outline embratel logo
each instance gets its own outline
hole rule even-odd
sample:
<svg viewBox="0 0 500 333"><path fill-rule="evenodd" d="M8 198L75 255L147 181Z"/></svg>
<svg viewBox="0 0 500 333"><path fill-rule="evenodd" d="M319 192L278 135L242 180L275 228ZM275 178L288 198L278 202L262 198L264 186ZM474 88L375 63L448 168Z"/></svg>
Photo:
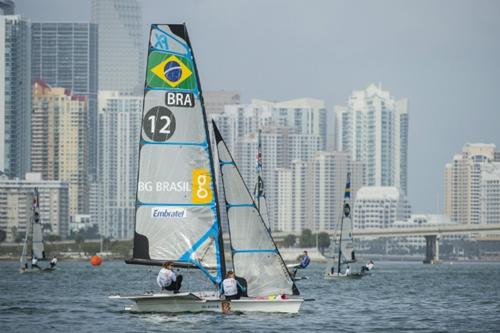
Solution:
<svg viewBox="0 0 500 333"><path fill-rule="evenodd" d="M187 212L185 208L179 207L152 207L151 210L151 217L156 219L161 218L159 219L166 218L183 218L187 217Z"/></svg>
<svg viewBox="0 0 500 333"><path fill-rule="evenodd" d="M148 86L155 88L169 88L190 89L194 88L193 72L190 62L182 57L173 55L164 54L157 52L152 52L149 57L148 64L149 69L148 74Z"/></svg>

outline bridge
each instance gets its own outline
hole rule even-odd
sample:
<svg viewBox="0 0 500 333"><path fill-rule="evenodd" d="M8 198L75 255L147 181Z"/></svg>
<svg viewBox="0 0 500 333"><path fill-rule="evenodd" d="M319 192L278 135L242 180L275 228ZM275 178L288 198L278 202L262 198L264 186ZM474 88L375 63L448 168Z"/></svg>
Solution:
<svg viewBox="0 0 500 333"><path fill-rule="evenodd" d="M500 233L500 223L498 224L461 224L439 225L435 225L419 227L384 228L353 229L353 237L358 238L400 237L417 236L423 236L426 240L426 257L423 263L433 263L439 261L439 240L442 235L478 234L489 233ZM277 241L282 241L287 235L291 234L299 237L301 233L293 232L275 232L272 237ZM331 237L339 236L337 231L328 232Z"/></svg>

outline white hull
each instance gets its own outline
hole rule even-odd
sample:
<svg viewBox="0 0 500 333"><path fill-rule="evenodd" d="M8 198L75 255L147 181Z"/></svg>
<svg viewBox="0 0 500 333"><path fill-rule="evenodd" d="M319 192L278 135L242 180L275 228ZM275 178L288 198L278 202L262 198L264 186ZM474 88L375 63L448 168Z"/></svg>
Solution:
<svg viewBox="0 0 500 333"><path fill-rule="evenodd" d="M191 312L215 312L219 313L238 312L259 312L282 313L297 313L304 300L301 298L292 298L284 299L278 298L244 298L230 301L218 298L215 293L186 293L172 294L159 293L155 294L148 294L137 296L109 296L113 299L127 299L136 302L132 306L125 309L134 312L159 312L168 313Z"/></svg>
<svg viewBox="0 0 500 333"><path fill-rule="evenodd" d="M332 274L330 273L326 273L324 277L327 280L346 280L359 279L363 277L364 275L359 273L355 273L347 275L345 274L340 274L336 273Z"/></svg>

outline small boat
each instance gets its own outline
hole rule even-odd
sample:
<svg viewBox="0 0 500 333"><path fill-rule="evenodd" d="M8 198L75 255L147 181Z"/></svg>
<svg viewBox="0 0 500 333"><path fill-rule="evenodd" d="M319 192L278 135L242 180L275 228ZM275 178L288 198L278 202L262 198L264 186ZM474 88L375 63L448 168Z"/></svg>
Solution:
<svg viewBox="0 0 500 333"><path fill-rule="evenodd" d="M221 180L225 196L225 204L219 205L215 168L205 109L194 57L185 25L155 25L151 26L141 136L139 146L139 166L135 218L135 232L133 244L133 257L125 262L130 264L147 265L159 265L167 261L173 262L176 267L198 269L212 284L212 289L207 291L182 291L172 294L161 292L145 293L137 295L112 295L111 299L132 301L133 305L125 308L133 312L271 312L296 313L304 301L287 269L252 195L243 180L236 164L214 122L213 126ZM219 292L222 281L226 274L226 263L219 209L227 212L232 268L238 278L246 281L248 297L242 297L237 300L226 300Z"/></svg>
<svg viewBox="0 0 500 333"><path fill-rule="evenodd" d="M337 257L332 257L330 262L327 265L324 278L328 280L342 280L359 279L363 277L364 273L361 272L357 273L352 272L350 265L357 262L353 245L353 235L350 203L349 203L351 196L351 175L349 171L347 175L347 179L344 196L343 210L339 226L339 237L336 243L338 248Z"/></svg>
<svg viewBox="0 0 500 333"><path fill-rule="evenodd" d="M42 224L40 213L39 200L39 193L37 188L34 188L32 195L32 213L28 222L20 260L20 273L52 272L55 268L55 262L58 261L54 258L52 259L48 267L42 267L38 266L38 261L47 261L44 246Z"/></svg>

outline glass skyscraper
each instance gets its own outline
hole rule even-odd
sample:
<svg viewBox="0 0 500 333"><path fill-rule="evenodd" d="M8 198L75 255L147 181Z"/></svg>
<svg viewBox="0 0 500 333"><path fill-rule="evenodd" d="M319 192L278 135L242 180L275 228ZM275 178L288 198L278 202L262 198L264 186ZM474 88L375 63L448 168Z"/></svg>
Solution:
<svg viewBox="0 0 500 333"><path fill-rule="evenodd" d="M131 92L135 91L143 93L142 89L144 82L144 57L147 48L143 36L142 10L137 0L92 0L92 22L97 23L99 27L99 89L126 92Z"/></svg>
<svg viewBox="0 0 500 333"><path fill-rule="evenodd" d="M95 175L97 167L97 104L98 82L98 28L96 24L90 23L32 23L32 41L31 64L33 80L41 80L53 87L60 87L68 89L73 96L85 96L88 102L89 124L89 173Z"/></svg>
<svg viewBox="0 0 500 333"><path fill-rule="evenodd" d="M24 178L25 173L30 171L31 165L31 93L30 38L30 22L22 17L13 15L14 16L0 16L0 171L5 173L9 177Z"/></svg>

